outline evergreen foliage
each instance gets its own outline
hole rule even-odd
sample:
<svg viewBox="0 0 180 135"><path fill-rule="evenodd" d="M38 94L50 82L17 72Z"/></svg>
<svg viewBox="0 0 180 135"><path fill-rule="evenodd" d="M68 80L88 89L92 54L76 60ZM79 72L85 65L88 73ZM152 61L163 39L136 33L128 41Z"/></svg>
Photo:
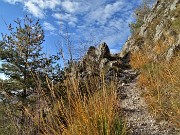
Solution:
<svg viewBox="0 0 180 135"><path fill-rule="evenodd" d="M10 35L4 34L2 34L3 40L1 41L0 48L0 57L2 61L4 61L0 70L0 72L5 74L12 82L16 82L16 85L17 83L19 87L18 89L14 88L15 89L12 88L13 91L24 91L20 94L25 98L28 96L30 91L34 91L37 86L37 80L41 81L43 87L47 87L45 83L46 76L47 78L55 81L59 81L62 77L60 73L60 67L57 63L56 65L57 60L59 60L59 56L57 55L50 56L49 58L45 57L45 55L42 51L42 44L44 40L44 31L43 31L41 26L38 21L34 22L33 20L26 16L23 20L17 19L15 22L17 25L16 29L12 27L11 24L7 27L10 33Z"/></svg>
<svg viewBox="0 0 180 135"><path fill-rule="evenodd" d="M49 83L53 81L54 84L61 81L63 79L63 75L57 60L61 58L57 55L53 55L49 57L46 57L46 54L42 52L42 45L44 41L44 32L39 22L39 20L35 21L27 16L23 19L19 19L15 20L16 27L13 27L11 24L8 26L9 34L2 34L2 41L0 41L0 60L3 61L2 66L0 69L0 73L4 73L8 79L0 81L0 100L4 102L8 106L13 110L16 108L21 111L14 113L21 122L22 126L23 126L25 119L24 110L26 107L30 108L34 108L39 101L38 100L39 93L40 93L42 88L45 93L47 97L50 92Z"/></svg>

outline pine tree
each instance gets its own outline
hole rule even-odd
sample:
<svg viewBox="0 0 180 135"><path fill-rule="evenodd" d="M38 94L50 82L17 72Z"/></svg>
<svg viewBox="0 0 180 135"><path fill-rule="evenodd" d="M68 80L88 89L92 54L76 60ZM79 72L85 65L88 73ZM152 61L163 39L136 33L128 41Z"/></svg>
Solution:
<svg viewBox="0 0 180 135"><path fill-rule="evenodd" d="M2 34L2 40L0 43L0 58L3 62L2 66L0 69L0 73L4 73L9 79L6 81L1 81L1 85L3 86L3 90L1 87L1 91L7 95L12 98L3 99L12 105L13 101L14 102L18 103L18 106L21 106L22 118L22 124L24 120L24 112L22 108L27 107L31 104L38 101L33 98L28 98L31 96L35 96L42 88L46 94L50 93L50 89L49 89L47 80L57 82L61 80L62 78L60 67L57 63L59 59L59 55L53 55L49 57L46 57L46 54L42 52L42 44L44 41L44 32L39 22L39 20L35 21L27 16L23 19L17 19L15 22L17 26L14 28L11 24L8 26L9 34Z"/></svg>

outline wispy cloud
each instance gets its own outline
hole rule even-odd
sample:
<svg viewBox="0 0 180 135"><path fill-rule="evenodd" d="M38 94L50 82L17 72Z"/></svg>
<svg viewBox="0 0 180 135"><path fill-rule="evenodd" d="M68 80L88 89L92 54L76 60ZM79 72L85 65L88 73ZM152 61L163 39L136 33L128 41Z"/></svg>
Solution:
<svg viewBox="0 0 180 135"><path fill-rule="evenodd" d="M73 13L77 11L80 7L80 6L79 2L69 1L70 0L66 1L63 1L62 3L62 7L68 12Z"/></svg>
<svg viewBox="0 0 180 135"><path fill-rule="evenodd" d="M55 31L56 29L52 24L45 21L43 24L45 30L50 31Z"/></svg>
<svg viewBox="0 0 180 135"><path fill-rule="evenodd" d="M133 0L3 0L11 4L21 3L24 7L24 9L35 17L41 18L45 19L43 24L45 29L52 32L58 30L55 26L54 22L58 22L58 26L60 24L64 27L68 26L71 32L75 33L76 37L83 39L88 40L93 33L95 40L99 40L107 42L112 50L117 50L118 47L124 43L130 33L129 30L129 23L133 21L132 13L135 7L142 0L131 1ZM63 28L61 32L62 34L64 29ZM47 19L51 18L51 20ZM57 23L56 26L57 28Z"/></svg>
<svg viewBox="0 0 180 135"><path fill-rule="evenodd" d="M23 0L5 0L3 1L7 2L11 4L15 4L19 2L23 2Z"/></svg>
<svg viewBox="0 0 180 135"><path fill-rule="evenodd" d="M111 4L108 4L104 6L102 6L97 9L96 10L89 13L88 16L87 15L89 21L96 21L102 24L105 24L108 20L109 19L117 12L121 10L121 6L123 5L123 2L119 1L116 2Z"/></svg>
<svg viewBox="0 0 180 135"><path fill-rule="evenodd" d="M23 8L34 16L40 18L44 18L45 16L45 14L46 10L50 9L53 10L61 3L60 0L4 0L4 1L9 3L12 4L20 3L25 7Z"/></svg>
<svg viewBox="0 0 180 135"><path fill-rule="evenodd" d="M43 10L41 8L31 1L27 1L29 2L25 3L25 5L24 5L26 10L34 16L36 17L43 18L44 16Z"/></svg>
<svg viewBox="0 0 180 135"><path fill-rule="evenodd" d="M77 17L71 14L67 13L62 14L60 13L56 13L52 15L54 18L60 21L71 22L75 23L79 21L78 20Z"/></svg>

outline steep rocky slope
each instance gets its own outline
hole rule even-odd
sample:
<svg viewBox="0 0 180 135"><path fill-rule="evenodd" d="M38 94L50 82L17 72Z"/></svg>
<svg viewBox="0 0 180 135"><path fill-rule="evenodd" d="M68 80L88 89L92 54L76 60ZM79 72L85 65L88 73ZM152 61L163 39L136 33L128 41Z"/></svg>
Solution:
<svg viewBox="0 0 180 135"><path fill-rule="evenodd" d="M150 56L148 57L152 57L155 59L157 58L156 51L155 53L157 43L161 42L165 44L166 46L164 53L165 56L166 54L166 59L169 60L175 53L176 52L180 50L180 0L168 0L170 1L164 0L157 0L157 1L154 5L150 13L145 16L143 21L144 23L139 29L135 31L135 32L128 40L123 47L123 48L119 55L122 57L128 52L133 52L145 47L145 46L149 46L150 50L149 51Z"/></svg>

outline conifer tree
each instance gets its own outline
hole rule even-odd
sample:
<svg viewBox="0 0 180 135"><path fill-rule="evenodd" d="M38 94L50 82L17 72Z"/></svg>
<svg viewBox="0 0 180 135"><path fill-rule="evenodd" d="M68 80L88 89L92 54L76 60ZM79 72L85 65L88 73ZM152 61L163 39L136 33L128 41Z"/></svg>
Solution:
<svg viewBox="0 0 180 135"><path fill-rule="evenodd" d="M35 78L37 81L37 75L40 80L46 79L44 78L47 77L53 80L57 81L62 78L61 77L59 65L55 65L58 59L60 58L56 55L53 55L47 58L45 53L42 52L42 44L44 41L44 32L39 22L39 21L34 22L32 19L27 16L22 20L18 19L15 22L17 25L16 29L12 27L11 24L7 27L10 33L9 35L5 34L2 34L2 38L3 38L0 44L0 57L2 61L4 61L0 70L2 74L3 73L11 80L16 82L21 88L22 91L23 89L23 93L21 93L23 97L27 97L28 95L28 90L33 89L36 87ZM16 91L16 89L13 90Z"/></svg>
<svg viewBox="0 0 180 135"><path fill-rule="evenodd" d="M39 22L39 20L35 21L27 16L23 19L17 19L15 22L16 25L15 29L11 24L8 26L9 34L2 34L2 41L0 41L0 60L3 61L2 66L0 69L0 73L4 73L9 79L0 83L3 87L0 91L12 98L6 98L2 95L4 101L14 105L14 102L18 103L22 107L20 108L26 107L35 102L38 102L32 98L28 98L37 95L39 89L43 89L47 95L49 93L50 89L49 89L47 80L57 82L61 80L62 78L60 67L57 63L59 59L59 55L53 55L49 57L46 57L46 54L42 52L42 44L44 41L44 32ZM24 113L22 109L22 118ZM24 121L24 118L21 119Z"/></svg>

